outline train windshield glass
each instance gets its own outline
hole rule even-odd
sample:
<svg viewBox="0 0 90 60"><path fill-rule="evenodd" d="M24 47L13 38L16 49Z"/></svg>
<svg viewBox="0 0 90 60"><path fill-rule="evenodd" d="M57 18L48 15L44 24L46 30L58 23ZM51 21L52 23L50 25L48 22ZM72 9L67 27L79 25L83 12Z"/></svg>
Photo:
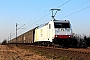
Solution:
<svg viewBox="0 0 90 60"><path fill-rule="evenodd" d="M70 24L68 23L66 23L54 22L54 27L57 28L70 28Z"/></svg>

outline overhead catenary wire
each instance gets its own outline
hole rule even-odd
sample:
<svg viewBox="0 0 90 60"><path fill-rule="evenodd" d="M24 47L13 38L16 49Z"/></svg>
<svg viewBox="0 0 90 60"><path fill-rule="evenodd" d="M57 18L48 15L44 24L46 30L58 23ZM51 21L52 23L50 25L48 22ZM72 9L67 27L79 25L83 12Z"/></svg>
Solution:
<svg viewBox="0 0 90 60"><path fill-rule="evenodd" d="M26 24L23 24L22 26L17 29L17 30L19 29L23 29L25 28L21 28Z"/></svg>
<svg viewBox="0 0 90 60"><path fill-rule="evenodd" d="M88 6L84 8L75 12L63 17L61 19L72 15L84 10L88 8L90 8L90 6Z"/></svg>
<svg viewBox="0 0 90 60"><path fill-rule="evenodd" d="M32 25L37 22L41 20L50 14L51 12L45 15L41 18L32 24Z"/></svg>
<svg viewBox="0 0 90 60"><path fill-rule="evenodd" d="M75 7L68 11L63 14L65 14L72 11L73 10L74 10L78 8L82 5L86 4L86 3L90 2L90 0L87 0L87 1L81 4L76 7Z"/></svg>
<svg viewBox="0 0 90 60"><path fill-rule="evenodd" d="M67 1L61 5L56 8L60 8L61 7L71 1L69 0Z"/></svg>

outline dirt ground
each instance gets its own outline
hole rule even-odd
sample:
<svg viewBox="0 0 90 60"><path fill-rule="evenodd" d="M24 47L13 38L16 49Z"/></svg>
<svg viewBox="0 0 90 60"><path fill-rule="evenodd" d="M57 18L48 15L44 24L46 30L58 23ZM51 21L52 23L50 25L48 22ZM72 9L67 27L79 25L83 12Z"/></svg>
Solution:
<svg viewBox="0 0 90 60"><path fill-rule="evenodd" d="M30 51L26 51L25 49L21 49L15 46L10 46L4 45L0 45L0 60L53 60L45 57L46 56L41 56L34 53Z"/></svg>

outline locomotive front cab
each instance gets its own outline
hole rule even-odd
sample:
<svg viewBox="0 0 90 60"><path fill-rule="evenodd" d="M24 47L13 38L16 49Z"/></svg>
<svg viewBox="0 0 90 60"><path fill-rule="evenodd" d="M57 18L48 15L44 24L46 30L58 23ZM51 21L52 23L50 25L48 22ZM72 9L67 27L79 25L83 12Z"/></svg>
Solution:
<svg viewBox="0 0 90 60"><path fill-rule="evenodd" d="M54 39L53 40L54 44L58 44L62 46L68 46L72 44L72 32L71 25L69 21L64 20L62 21L54 21L54 26L55 32Z"/></svg>

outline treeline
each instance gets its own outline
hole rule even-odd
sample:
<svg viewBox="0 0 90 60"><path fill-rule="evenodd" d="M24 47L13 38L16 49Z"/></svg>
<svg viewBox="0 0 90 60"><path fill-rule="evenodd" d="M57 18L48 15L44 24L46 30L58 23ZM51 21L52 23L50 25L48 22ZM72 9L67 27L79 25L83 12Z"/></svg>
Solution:
<svg viewBox="0 0 90 60"><path fill-rule="evenodd" d="M77 46L85 46L90 47L90 36L84 36L86 35L82 36L78 34L74 34L73 36L73 40L76 41Z"/></svg>
<svg viewBox="0 0 90 60"><path fill-rule="evenodd" d="M90 46L90 37L84 36L85 43L86 43L89 48Z"/></svg>

